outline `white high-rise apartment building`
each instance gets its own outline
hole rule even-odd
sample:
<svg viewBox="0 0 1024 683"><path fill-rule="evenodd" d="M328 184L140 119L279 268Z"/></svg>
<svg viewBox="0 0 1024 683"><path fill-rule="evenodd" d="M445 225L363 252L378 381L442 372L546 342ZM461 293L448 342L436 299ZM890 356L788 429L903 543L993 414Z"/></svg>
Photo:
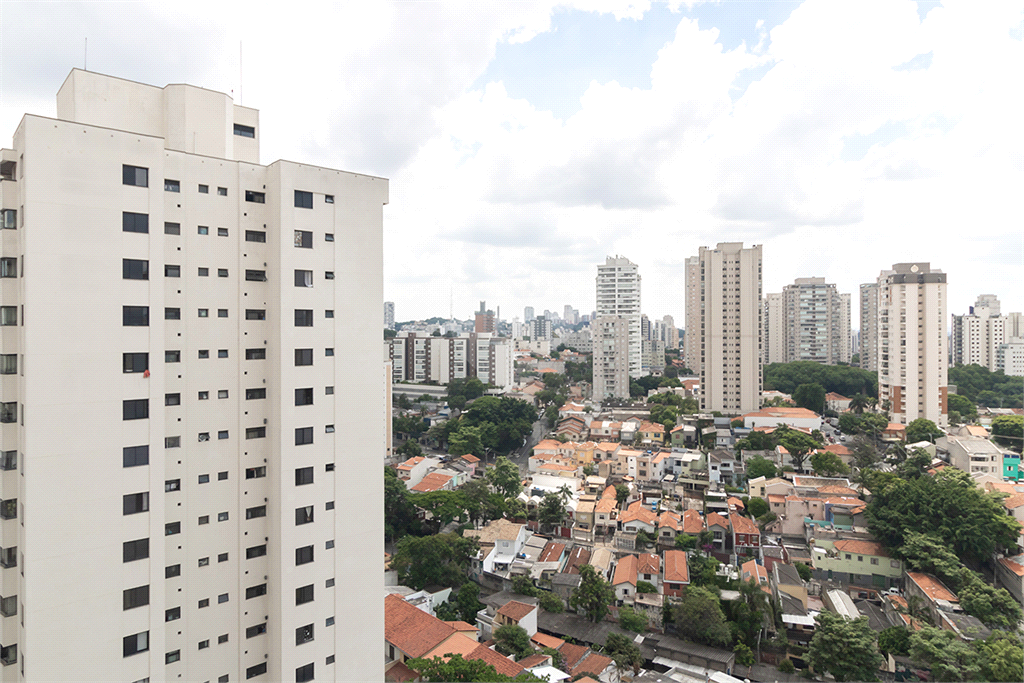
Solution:
<svg viewBox="0 0 1024 683"><path fill-rule="evenodd" d="M758 245L744 249L742 243L719 243L716 248L700 247L697 264L699 288L695 293L687 286L687 316L692 309L700 312L700 319L695 328L687 330L687 340L693 335L700 352L700 366L692 369L700 373L703 410L737 414L758 410L761 404L763 345L762 336L762 247Z"/></svg>
<svg viewBox="0 0 1024 683"><path fill-rule="evenodd" d="M627 365L631 379L643 375L641 357L642 353L641 314L641 277L638 272L638 266L623 256L607 257L605 263L598 265L598 272L596 280L597 317L617 316L628 320L629 337Z"/></svg>
<svg viewBox="0 0 1024 683"><path fill-rule="evenodd" d="M57 118L24 115L9 149L0 151L2 209L16 213L16 228L1 231L3 258L20 267L0 282L3 307L0 448L4 519L0 524L0 577L5 615L2 620L3 680L188 681L381 680L385 660L380 592L351 587L379 583L382 552L382 472L387 410L378 324L382 291L382 207L389 199L386 179L285 161L259 164L259 111L234 104L228 95L186 85L155 87L75 69L57 93Z"/></svg>
<svg viewBox="0 0 1024 683"><path fill-rule="evenodd" d="M876 372L879 368L879 296L881 284L893 271L889 270L882 270L875 282L860 284L860 330L858 351L859 355L859 366L863 369Z"/></svg>
<svg viewBox="0 0 1024 683"><path fill-rule="evenodd" d="M951 331L951 360L953 365L966 365L977 364L993 372L998 368L997 356L1000 346L1012 337L1006 333L1008 317L1000 315L1000 303L995 295L981 295L967 315L953 315Z"/></svg>
<svg viewBox="0 0 1024 683"><path fill-rule="evenodd" d="M665 315L662 320L663 332L663 339L667 349L679 349L679 330L675 325L673 316L669 315Z"/></svg>
<svg viewBox="0 0 1024 683"><path fill-rule="evenodd" d="M394 330L395 326L395 306L394 302L387 301L389 302L384 302L384 328Z"/></svg>
<svg viewBox="0 0 1024 683"><path fill-rule="evenodd" d="M456 337L427 336L403 330L394 338L384 341L385 354L391 365L392 383L410 382L415 383L433 381L443 385L453 380L475 377L486 384L509 389L514 382L513 363L513 345L510 339L496 336L490 333L464 333Z"/></svg>
<svg viewBox="0 0 1024 683"><path fill-rule="evenodd" d="M781 295L784 362L809 361L830 364L850 361L850 295L837 292L836 286L825 282L824 277L807 278L797 278L794 283L785 287ZM769 293L765 307L766 316L765 325L769 357L774 349L771 345L779 343L777 331L780 321L775 319L778 304Z"/></svg>
<svg viewBox="0 0 1024 683"><path fill-rule="evenodd" d="M764 295L763 340L764 364L786 363L786 319L783 293L769 293Z"/></svg>
<svg viewBox="0 0 1024 683"><path fill-rule="evenodd" d="M528 307L524 307L524 323L529 323L533 320L535 316L534 307L526 306Z"/></svg>
<svg viewBox="0 0 1024 683"><path fill-rule="evenodd" d="M947 391L946 274L931 268L929 263L902 263L894 265L891 274L881 276L879 282L878 337L879 359L878 380L880 401L889 401L891 421L907 424L918 418L926 418L942 428L947 426Z"/></svg>
<svg viewBox="0 0 1024 683"><path fill-rule="evenodd" d="M629 398L630 376L628 362L628 351L630 339L630 327L628 318L613 316L598 316L591 324L593 361L593 396L599 400L606 398Z"/></svg>
<svg viewBox="0 0 1024 683"><path fill-rule="evenodd" d="M701 275L700 257L695 256L685 258L685 289L684 293L685 307L685 321L684 336L682 344L684 361L688 369L698 372L701 363L700 342L700 328L702 311L698 305L700 301Z"/></svg>

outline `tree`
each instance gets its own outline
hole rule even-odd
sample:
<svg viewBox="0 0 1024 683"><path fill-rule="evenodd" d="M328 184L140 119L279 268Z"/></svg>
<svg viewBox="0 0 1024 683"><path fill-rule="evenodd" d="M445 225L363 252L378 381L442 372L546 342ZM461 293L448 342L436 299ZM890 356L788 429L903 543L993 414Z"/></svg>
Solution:
<svg viewBox="0 0 1024 683"><path fill-rule="evenodd" d="M556 493L547 493L542 500L537 511L537 518L542 527L546 527L550 528L556 526L561 525L565 517L566 509L561 496Z"/></svg>
<svg viewBox="0 0 1024 683"><path fill-rule="evenodd" d="M810 567L806 564L799 562L795 563L795 567L801 579L808 582L812 580L812 571Z"/></svg>
<svg viewBox="0 0 1024 683"><path fill-rule="evenodd" d="M527 516L527 512L525 504L517 498L509 498L505 500L505 516L510 519L525 519Z"/></svg>
<svg viewBox="0 0 1024 683"><path fill-rule="evenodd" d="M949 411L956 411L967 420L973 420L977 418L977 409L974 403L965 396L957 394L949 394L947 397L947 407Z"/></svg>
<svg viewBox="0 0 1024 683"><path fill-rule="evenodd" d="M533 597L537 597L539 592L530 577L526 575L518 575L512 578L512 591L518 594Z"/></svg>
<svg viewBox="0 0 1024 683"><path fill-rule="evenodd" d="M1001 371L993 372L979 365L959 366L948 368L948 383L957 386L957 395L964 396L974 403L1005 408L1015 408L1022 407L1021 398L1024 394L1024 378L1020 377L1007 376Z"/></svg>
<svg viewBox="0 0 1024 683"><path fill-rule="evenodd" d="M408 457L414 457L422 455L422 450L418 443L415 439L409 438L400 446L395 451L396 454Z"/></svg>
<svg viewBox="0 0 1024 683"><path fill-rule="evenodd" d="M398 543L392 562L392 567L397 570L400 583L420 590L430 583L447 587L457 587L466 582L465 570L479 549L477 539L467 538L452 533L421 537L404 536Z"/></svg>
<svg viewBox="0 0 1024 683"><path fill-rule="evenodd" d="M833 476L837 474L846 474L850 472L849 467L834 453L827 451L820 451L811 455L811 466L816 473L828 476Z"/></svg>
<svg viewBox="0 0 1024 683"><path fill-rule="evenodd" d="M606 638L604 649L604 653L615 661L617 666L621 669L632 668L634 673L638 673L644 661L638 646L627 636L616 633L609 633Z"/></svg>
<svg viewBox="0 0 1024 683"><path fill-rule="evenodd" d="M980 656L983 675L987 681L1019 681L1024 680L1024 649L1019 641L1010 634L1002 631L996 631L984 641L978 641L974 643Z"/></svg>
<svg viewBox="0 0 1024 683"><path fill-rule="evenodd" d="M884 655L891 654L895 656L905 656L909 655L910 632L905 627L899 626L892 626L880 632L878 636L878 649Z"/></svg>
<svg viewBox="0 0 1024 683"><path fill-rule="evenodd" d="M687 551L695 549L697 547L698 539L696 536L680 533L675 537L675 548L681 550Z"/></svg>
<svg viewBox="0 0 1024 683"><path fill-rule="evenodd" d="M599 576L594 568L589 565L582 565L580 569L581 583L570 596L569 605L575 610L582 610L589 620L598 623L609 613L608 606L615 601L614 589L603 577Z"/></svg>
<svg viewBox="0 0 1024 683"><path fill-rule="evenodd" d="M530 641L530 637L525 629L515 624L505 624L494 630L493 635L495 642L495 649L505 655L514 654L517 660L534 653Z"/></svg>
<svg viewBox="0 0 1024 683"><path fill-rule="evenodd" d="M503 456L499 456L493 467L487 470L487 478L489 483L499 492L507 498L516 496L522 489L520 474L518 466L510 460Z"/></svg>
<svg viewBox="0 0 1024 683"><path fill-rule="evenodd" d="M476 614L486 606L478 600L480 589L476 583L471 582L467 582L460 587L453 603L458 612L460 619L469 623L475 623L476 619Z"/></svg>
<svg viewBox="0 0 1024 683"><path fill-rule="evenodd" d="M462 485L458 490L462 497L464 507L471 521L475 523L484 519L487 515L487 511L490 494L490 490L486 481L481 479L472 480Z"/></svg>
<svg viewBox="0 0 1024 683"><path fill-rule="evenodd" d="M816 449L818 445L811 436L800 431L788 428L784 424L775 429L779 445L783 446L788 451L795 468L801 472L803 468L803 463L810 451Z"/></svg>
<svg viewBox="0 0 1024 683"><path fill-rule="evenodd" d="M629 488L623 484L616 484L615 488L617 504L621 507L628 498L629 496Z"/></svg>
<svg viewBox="0 0 1024 683"><path fill-rule="evenodd" d="M928 441L933 443L945 433L940 429L930 420L923 418L917 418L908 424L906 430L906 443L911 444L923 441Z"/></svg>
<svg viewBox="0 0 1024 683"><path fill-rule="evenodd" d="M402 536L407 533L415 520L415 511L413 506L409 501L405 483L398 478L394 470L389 467L385 467L384 488L384 531L386 540L393 540Z"/></svg>
<svg viewBox="0 0 1024 683"><path fill-rule="evenodd" d="M1022 436L1024 436L1024 416L1018 415L1003 415L995 418L992 422L991 431L997 443L1006 446L1012 446L1015 450L1020 451L1022 447Z"/></svg>
<svg viewBox="0 0 1024 683"><path fill-rule="evenodd" d="M1015 629L1023 616L1020 605L1005 588L995 588L978 578L975 573L961 568L961 574L968 580L962 580L957 594L963 609L980 620L988 627L1009 630ZM969 577L964 572L969 572Z"/></svg>
<svg viewBox="0 0 1024 683"><path fill-rule="evenodd" d="M883 660L876 646L876 635L869 626L867 616L851 620L823 610L815 619L819 624L809 646L807 660L816 671L829 673L838 681L876 681L876 673Z"/></svg>
<svg viewBox="0 0 1024 683"><path fill-rule="evenodd" d="M446 662L440 655L431 659L419 658L406 660L405 664L418 673L427 681L450 683L486 683L510 681L509 677L498 673L493 665L488 664L483 660L465 660L461 654L453 654Z"/></svg>
<svg viewBox="0 0 1024 683"><path fill-rule="evenodd" d="M756 663L756 661L752 651L748 646L741 642L737 642L735 645L733 650L736 655L736 663L743 666L751 666Z"/></svg>
<svg viewBox="0 0 1024 683"><path fill-rule="evenodd" d="M792 400L799 406L818 413L824 410L825 397L826 393L824 387L816 383L807 383L798 385L792 393Z"/></svg>
<svg viewBox="0 0 1024 683"><path fill-rule="evenodd" d="M560 613L564 611L564 604L561 598L556 593L549 591L540 591L539 604L546 611L552 613Z"/></svg>
<svg viewBox="0 0 1024 683"><path fill-rule="evenodd" d="M681 602L675 609L674 620L679 634L693 641L709 645L726 647L731 644L732 637L728 623L722 610L717 595L703 586L695 585L691 584Z"/></svg>
<svg viewBox="0 0 1024 683"><path fill-rule="evenodd" d="M862 469L870 467L879 462L881 458L877 449L870 439L858 435L848 442L847 447L850 449L854 463L857 467Z"/></svg>
<svg viewBox="0 0 1024 683"><path fill-rule="evenodd" d="M625 629L639 633L647 629L648 621L647 613L635 611L632 607L624 606L619 608L618 614L619 618L619 622Z"/></svg>
<svg viewBox="0 0 1024 683"><path fill-rule="evenodd" d="M760 455L756 455L746 460L747 476L748 480L763 476L767 479L775 477L777 473L774 463Z"/></svg>
<svg viewBox="0 0 1024 683"><path fill-rule="evenodd" d="M784 673L791 674L795 672L795 667L792 662L789 658L784 658L777 667L779 671Z"/></svg>
<svg viewBox="0 0 1024 683"><path fill-rule="evenodd" d="M636 587L636 592L642 594L655 594L658 592L655 586L649 582L638 579Z"/></svg>
<svg viewBox="0 0 1024 683"><path fill-rule="evenodd" d="M481 457L486 453L481 438L481 432L479 428L465 424L459 425L458 431L454 432L449 435L449 454L458 456L468 454L472 454L476 456Z"/></svg>
<svg viewBox="0 0 1024 683"><path fill-rule="evenodd" d="M910 634L909 643L909 651L911 659L916 665L930 668L935 681L972 681L980 679L981 663L977 652L960 640L954 632L923 625L921 629Z"/></svg>
<svg viewBox="0 0 1024 683"><path fill-rule="evenodd" d="M597 470L596 466L592 463L588 463L583 465L582 471L584 476L592 476L596 474Z"/></svg>
<svg viewBox="0 0 1024 683"><path fill-rule="evenodd" d="M773 390L792 395L801 384L811 383L820 385L827 392L834 392L846 396L853 396L859 393L863 393L868 396L877 396L877 373L848 366L826 365L811 361L800 361L789 363L776 363L765 366L763 372L763 390ZM817 411L821 408L820 403L817 408L811 408ZM954 379L949 379L950 384L954 383Z"/></svg>
<svg viewBox="0 0 1024 683"><path fill-rule="evenodd" d="M763 498L757 497L751 497L746 505L746 509L752 518L756 518L770 511L770 508L768 504Z"/></svg>
<svg viewBox="0 0 1024 683"><path fill-rule="evenodd" d="M849 407L854 413L859 415L863 413L868 406L868 397L861 393L859 393L851 398Z"/></svg>

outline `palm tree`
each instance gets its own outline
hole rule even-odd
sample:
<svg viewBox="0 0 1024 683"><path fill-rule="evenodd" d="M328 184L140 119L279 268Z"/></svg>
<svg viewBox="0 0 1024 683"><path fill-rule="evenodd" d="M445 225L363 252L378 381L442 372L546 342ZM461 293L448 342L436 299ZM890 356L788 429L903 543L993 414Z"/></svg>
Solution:
<svg viewBox="0 0 1024 683"><path fill-rule="evenodd" d="M851 400L849 406L852 411L856 414L862 414L868 406L867 397L862 393L854 396Z"/></svg>

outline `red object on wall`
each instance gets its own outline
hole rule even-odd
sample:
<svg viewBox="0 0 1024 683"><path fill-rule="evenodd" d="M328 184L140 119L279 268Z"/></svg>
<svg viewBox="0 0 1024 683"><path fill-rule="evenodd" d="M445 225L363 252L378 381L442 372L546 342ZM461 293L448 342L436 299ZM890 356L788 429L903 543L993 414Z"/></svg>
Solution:
<svg viewBox="0 0 1024 683"><path fill-rule="evenodd" d="M150 372L148 369L143 372L143 376L144 378L148 378L150 376Z"/></svg>

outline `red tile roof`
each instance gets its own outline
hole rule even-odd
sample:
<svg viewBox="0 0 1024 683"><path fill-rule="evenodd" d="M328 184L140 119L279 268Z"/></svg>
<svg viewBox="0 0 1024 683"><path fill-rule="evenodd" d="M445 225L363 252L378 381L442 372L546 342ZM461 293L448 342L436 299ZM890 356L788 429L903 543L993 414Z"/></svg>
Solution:
<svg viewBox="0 0 1024 683"><path fill-rule="evenodd" d="M1024 566L1010 558L1001 558L999 561L1002 565L1018 576L1024 577Z"/></svg>
<svg viewBox="0 0 1024 683"><path fill-rule="evenodd" d="M949 602L958 602L958 598L942 584L939 580L932 576L927 574L915 572L908 572L907 575L924 593L929 599L936 600L945 600Z"/></svg>
<svg viewBox="0 0 1024 683"><path fill-rule="evenodd" d="M476 626L467 622L459 620L454 621L446 621L445 623L452 627L457 631L462 632L467 632L471 631L475 633L479 631Z"/></svg>
<svg viewBox="0 0 1024 683"><path fill-rule="evenodd" d="M681 550L666 550L665 557L664 581L675 583L689 583L688 572L687 557L685 552Z"/></svg>
<svg viewBox="0 0 1024 683"><path fill-rule="evenodd" d="M514 678L524 671L523 667L484 645L480 644L466 659L475 660L482 660L486 663L494 666L498 673Z"/></svg>
<svg viewBox="0 0 1024 683"><path fill-rule="evenodd" d="M589 649L585 646L568 643L566 642L558 649L563 658L563 670L567 669L570 670L585 656Z"/></svg>
<svg viewBox="0 0 1024 683"><path fill-rule="evenodd" d="M415 680L420 677L420 674L410 668L402 662L397 662L385 672L384 681L391 683L407 683Z"/></svg>
<svg viewBox="0 0 1024 683"><path fill-rule="evenodd" d="M470 454L464 454L460 458L470 463L475 463L480 462L480 459L474 455Z"/></svg>
<svg viewBox="0 0 1024 683"><path fill-rule="evenodd" d="M833 544L837 551L856 554L883 557L890 557L883 547L879 542L860 540L838 540Z"/></svg>
<svg viewBox="0 0 1024 683"><path fill-rule="evenodd" d="M620 559L616 565L615 571L613 576L612 585L618 585L624 583L631 583L635 588L637 581L637 569L638 563L636 555L629 554Z"/></svg>
<svg viewBox="0 0 1024 683"><path fill-rule="evenodd" d="M654 574L656 575L660 573L660 558L658 555L650 553L644 553L639 555L637 562L637 572L645 574Z"/></svg>
<svg viewBox="0 0 1024 683"><path fill-rule="evenodd" d="M545 647L557 650L566 643L564 640L539 632L531 636L531 641L540 647Z"/></svg>
<svg viewBox="0 0 1024 683"><path fill-rule="evenodd" d="M539 562L550 562L560 560L561 556L565 549L565 544L553 541L549 541L543 549L538 559Z"/></svg>
<svg viewBox="0 0 1024 683"><path fill-rule="evenodd" d="M435 472L430 472L417 484L409 490L419 492L431 492L439 490L449 482L453 477Z"/></svg>
<svg viewBox="0 0 1024 683"><path fill-rule="evenodd" d="M407 603L400 595L390 594L385 599L385 640L410 657L420 657L436 647L457 631L444 622Z"/></svg>
<svg viewBox="0 0 1024 683"><path fill-rule="evenodd" d="M570 671L570 675L574 677L582 673L589 673L598 676L614 661L609 657L591 652L587 656Z"/></svg>
<svg viewBox="0 0 1024 683"><path fill-rule="evenodd" d="M706 523L709 528L714 525L720 526L726 529L729 529L729 522L725 517L716 512L712 512L707 515L706 519Z"/></svg>
<svg viewBox="0 0 1024 683"><path fill-rule="evenodd" d="M527 657L516 662L525 669L529 669L547 663L549 659L549 655L538 653Z"/></svg>
<svg viewBox="0 0 1024 683"><path fill-rule="evenodd" d="M588 563L592 554L590 550L583 546L576 546L570 553L565 566L565 572L571 574L579 574L579 567Z"/></svg>
<svg viewBox="0 0 1024 683"><path fill-rule="evenodd" d="M518 623L523 618L535 609L536 606L514 600L511 600L497 610L497 614L504 616Z"/></svg>
<svg viewBox="0 0 1024 683"><path fill-rule="evenodd" d="M641 501L636 501L628 507L627 511L621 514L619 518L620 522L624 524L634 521L639 521L647 524L651 526L656 526L657 522L657 517L654 512L648 509L644 508Z"/></svg>

